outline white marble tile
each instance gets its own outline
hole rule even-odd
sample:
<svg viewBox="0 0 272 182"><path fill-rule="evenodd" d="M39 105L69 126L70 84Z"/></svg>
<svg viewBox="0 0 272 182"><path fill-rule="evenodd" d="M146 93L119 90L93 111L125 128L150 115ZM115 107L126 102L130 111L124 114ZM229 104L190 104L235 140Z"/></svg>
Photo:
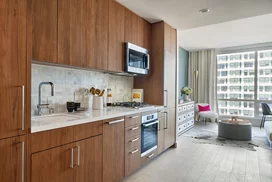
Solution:
<svg viewBox="0 0 272 182"><path fill-rule="evenodd" d="M41 82L49 82L49 81L54 83L55 95L51 98L51 88L47 85L43 86L42 91L42 103L47 103L47 98L51 108L52 106L57 113L66 111L66 101L74 101L74 92L80 92L81 96L75 98L84 105L84 103L88 103L88 99L86 97L82 96L86 89L88 90L92 87L103 89L111 88L113 97L112 102L131 101L131 91L133 87L133 77L120 76L98 72L85 70L48 66L44 65L32 64L32 93L31 97L32 101L32 115L34 115L37 109L38 99L38 87Z"/></svg>

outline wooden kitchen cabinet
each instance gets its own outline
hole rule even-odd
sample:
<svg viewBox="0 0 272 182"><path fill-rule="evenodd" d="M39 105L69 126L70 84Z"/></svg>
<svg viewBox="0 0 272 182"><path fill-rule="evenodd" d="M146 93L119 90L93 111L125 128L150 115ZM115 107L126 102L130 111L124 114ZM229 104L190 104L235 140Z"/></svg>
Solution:
<svg viewBox="0 0 272 182"><path fill-rule="evenodd" d="M109 34L108 51L108 62L107 67L109 71L120 72L124 72L124 48L125 36L124 38L125 32L125 7L124 7L114 0L110 0L109 3L109 25L108 30Z"/></svg>
<svg viewBox="0 0 272 182"><path fill-rule="evenodd" d="M165 126L166 118L165 119L165 114L164 110L160 111L159 110L159 115L162 115L157 119L159 120L158 133L158 154L162 153L165 149L165 128L164 130Z"/></svg>
<svg viewBox="0 0 272 182"><path fill-rule="evenodd" d="M108 63L108 38L109 16L109 0L85 0L87 3L87 10L86 12L87 16L87 21L85 22L87 30L86 45L87 53L86 51L87 59L87 68L98 69L103 70L107 70L108 66L107 61Z"/></svg>
<svg viewBox="0 0 272 182"><path fill-rule="evenodd" d="M32 28L33 26L32 35L32 60L39 60L41 61L57 63L58 61L58 25L58 0L33 0L32 3L33 16L32 17Z"/></svg>
<svg viewBox="0 0 272 182"><path fill-rule="evenodd" d="M78 181L76 182L102 181L102 135L90 138L77 142L69 144L64 145L59 147L47 150L32 154L31 161L31 182L71 182Z"/></svg>
<svg viewBox="0 0 272 182"><path fill-rule="evenodd" d="M20 135L26 134L26 110L27 80L27 52L26 48L27 44L26 34L27 26L27 0L0 0L0 25L1 29L0 50L0 98L0 139Z"/></svg>
<svg viewBox="0 0 272 182"><path fill-rule="evenodd" d="M22 136L18 137L15 137L7 139L4 139L0 140L0 151L1 149L0 162L1 167L0 170L0 181L3 182L21 182L26 180L26 147L27 145L26 140L26 136Z"/></svg>
<svg viewBox="0 0 272 182"><path fill-rule="evenodd" d="M115 182L119 181L124 178L125 174L124 175L125 169L124 170L125 164L125 156L124 154L125 150L124 143L125 145L124 117L118 117L120 118L115 118L107 120L104 120L103 129L103 182Z"/></svg>
<svg viewBox="0 0 272 182"><path fill-rule="evenodd" d="M165 114L166 120L164 128L164 148L166 149L175 144L176 136L176 129L175 131L176 125L175 113L176 109L175 108L171 108L166 110L165 109Z"/></svg>
<svg viewBox="0 0 272 182"><path fill-rule="evenodd" d="M80 67L86 67L87 63L87 33L87 4L88 4L86 0L58 0L58 63L63 64ZM88 17L91 18L93 17Z"/></svg>

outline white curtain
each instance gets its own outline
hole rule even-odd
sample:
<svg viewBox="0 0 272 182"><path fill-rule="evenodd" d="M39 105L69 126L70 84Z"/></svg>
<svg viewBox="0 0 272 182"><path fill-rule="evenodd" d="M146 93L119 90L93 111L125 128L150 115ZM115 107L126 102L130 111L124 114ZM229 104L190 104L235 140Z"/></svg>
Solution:
<svg viewBox="0 0 272 182"><path fill-rule="evenodd" d="M190 52L189 56L189 60L188 81L189 87L193 88L193 92L191 97L195 102L196 103L206 103L210 104L212 110L217 111L217 70L216 51L214 50L204 50L200 51ZM196 72L198 72L198 79L196 76Z"/></svg>

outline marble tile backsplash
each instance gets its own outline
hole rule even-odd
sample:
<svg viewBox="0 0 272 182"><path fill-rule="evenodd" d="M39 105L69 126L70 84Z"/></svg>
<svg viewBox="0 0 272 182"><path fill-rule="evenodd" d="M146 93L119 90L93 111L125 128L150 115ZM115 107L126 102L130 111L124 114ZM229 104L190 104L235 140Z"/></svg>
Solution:
<svg viewBox="0 0 272 182"><path fill-rule="evenodd" d="M55 95L51 97L50 86L45 84L42 88L42 103L49 103L51 107L55 109L55 113L66 112L66 101L74 101L74 97L78 102L84 103L88 102L84 96L86 89L90 89L92 87L103 89L111 88L113 97L112 96L112 101L114 102L131 101L131 93L133 86L133 77L120 76L114 75L93 71L84 70L51 66L42 65L36 64L32 64L32 92L31 96L32 102L32 115L36 115L37 111L38 97L38 87L41 82L54 82ZM43 113L48 112L48 109L43 109ZM78 95L74 96L75 91Z"/></svg>

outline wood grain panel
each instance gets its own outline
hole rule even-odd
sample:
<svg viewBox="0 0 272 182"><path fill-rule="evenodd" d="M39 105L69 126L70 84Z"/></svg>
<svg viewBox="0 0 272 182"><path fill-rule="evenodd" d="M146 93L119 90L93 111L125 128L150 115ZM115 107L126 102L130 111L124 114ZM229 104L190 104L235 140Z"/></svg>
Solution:
<svg viewBox="0 0 272 182"><path fill-rule="evenodd" d="M150 52L151 50L151 24L148 22L144 20L143 35L143 47L149 50Z"/></svg>
<svg viewBox="0 0 272 182"><path fill-rule="evenodd" d="M109 10L109 0L87 0L87 19L86 23L87 27L87 41L86 45L88 51L87 52L87 67L95 69L107 70L108 49L108 36L109 16L108 18Z"/></svg>
<svg viewBox="0 0 272 182"><path fill-rule="evenodd" d="M4 139L0 140L0 151L1 149L0 162L1 167L0 170L0 181L3 182L20 182L24 180L26 180L26 147L27 145L26 140L26 136L22 136L20 137L15 137L7 139ZM22 157L24 153L24 160ZM24 161L24 166L23 165L23 159ZM25 168L23 170L22 167L23 167ZM24 144L24 149L23 147Z"/></svg>
<svg viewBox="0 0 272 182"><path fill-rule="evenodd" d="M34 182L74 182L74 170L69 166L72 164L71 157L71 150L72 146L73 145L70 144L48 150L32 154L31 163L31 181Z"/></svg>
<svg viewBox="0 0 272 182"><path fill-rule="evenodd" d="M33 6L33 12L32 25L33 29L32 34L32 59L35 60L39 60L49 62L57 63L58 56L57 58L58 47L57 43L58 37L58 29L57 31L58 23L58 17L57 0L34 0L32 4Z"/></svg>
<svg viewBox="0 0 272 182"><path fill-rule="evenodd" d="M124 122L121 122L113 124L108 124L108 122L117 120L122 119L124 118L122 117L118 117L120 118L114 118L109 120L105 120L103 126L103 182L115 182L119 181L124 178L125 174L124 165L125 167L125 160L124 162L125 157L124 153L125 149L124 144L125 143L124 138L125 140L124 131Z"/></svg>
<svg viewBox="0 0 272 182"><path fill-rule="evenodd" d="M86 139L79 142L75 143L75 146L79 146L81 150L76 150L79 148L74 147L75 153L75 171L74 169L75 175L75 182L102 182L102 167L103 161L102 163L103 157L102 158L103 150L102 145L103 147L102 135L101 135L99 136L98 136ZM78 155L80 155L80 163L78 166Z"/></svg>
<svg viewBox="0 0 272 182"><path fill-rule="evenodd" d="M87 138L98 135L102 134L103 126L103 121L95 121L97 122L93 122L85 124L78 125L74 126L74 141L76 141Z"/></svg>
<svg viewBox="0 0 272 182"><path fill-rule="evenodd" d="M138 45L138 20L139 22L138 16L128 9L126 9L125 14L125 41L128 42Z"/></svg>
<svg viewBox="0 0 272 182"><path fill-rule="evenodd" d="M150 62L150 73L148 76L142 77L135 77L134 80L134 88L139 89L144 89L144 93L145 97L144 101L150 104L159 105L163 105L164 103L164 91L163 93L164 87L164 40L164 25L163 21L158 23L152 24L151 31L152 31L151 36L151 41Z"/></svg>
<svg viewBox="0 0 272 182"><path fill-rule="evenodd" d="M130 126L125 128L125 138L127 139L132 137L135 136L139 135L141 132L141 124L136 125Z"/></svg>
<svg viewBox="0 0 272 182"><path fill-rule="evenodd" d="M0 25L1 29L0 42L0 89L0 139L24 134L26 133L26 129L22 131L23 123L22 115L23 111L23 105L27 104L22 102L22 90L21 86L25 85L25 99L26 97L26 89L27 91L26 80L27 62L26 55L26 32L27 0L0 0ZM26 117L24 117L24 124L26 124ZM23 115L26 116L26 111Z"/></svg>
<svg viewBox="0 0 272 182"><path fill-rule="evenodd" d="M141 123L141 113L137 114L136 114L125 116L125 127L128 127L134 125L140 125Z"/></svg>
<svg viewBox="0 0 272 182"><path fill-rule="evenodd" d="M125 174L126 176L130 175L130 174L138 169L141 165L141 150L140 145L136 147L129 150L126 150L125 155ZM134 151L135 153L131 153ZM135 152L136 150L137 152Z"/></svg>
<svg viewBox="0 0 272 182"><path fill-rule="evenodd" d="M65 144L70 143L74 141L74 130L72 126L71 127L67 127L58 129L41 132L31 134L31 149L32 153L39 151L44 150L58 146Z"/></svg>
<svg viewBox="0 0 272 182"><path fill-rule="evenodd" d="M136 135L132 137L128 138L125 139L125 151L132 150L136 148L140 148L141 146L141 135L139 134L140 135Z"/></svg>
<svg viewBox="0 0 272 182"><path fill-rule="evenodd" d="M87 58L86 56L87 52L87 23L87 0L58 0L58 63L63 64L81 67L85 67Z"/></svg>
<svg viewBox="0 0 272 182"><path fill-rule="evenodd" d="M176 121L175 116L176 118L175 111L176 111L175 108L170 108L165 111L166 113L166 124L164 134L165 134L164 139L164 143L165 141L164 145L165 149L169 148L171 146L175 143L176 137Z"/></svg>
<svg viewBox="0 0 272 182"><path fill-rule="evenodd" d="M108 50L108 65L107 67L109 71L120 72L124 72L124 48L125 36L124 38L125 32L125 8L114 0L110 0L109 3L109 24L108 31L109 35Z"/></svg>

